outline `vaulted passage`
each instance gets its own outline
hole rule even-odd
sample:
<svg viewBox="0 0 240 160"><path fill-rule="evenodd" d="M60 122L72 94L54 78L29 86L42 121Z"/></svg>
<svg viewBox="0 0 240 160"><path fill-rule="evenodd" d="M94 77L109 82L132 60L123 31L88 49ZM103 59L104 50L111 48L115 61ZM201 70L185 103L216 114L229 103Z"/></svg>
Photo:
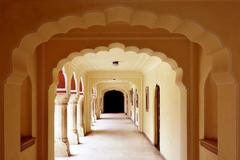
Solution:
<svg viewBox="0 0 240 160"><path fill-rule="evenodd" d="M124 96L122 92L114 90L110 91L109 91L104 94L104 113L123 113L124 111Z"/></svg>
<svg viewBox="0 0 240 160"><path fill-rule="evenodd" d="M187 146L185 145L186 137L180 136L187 133L186 127L180 127L187 125L186 120L179 117L186 111L187 103L185 103L187 98L185 88L181 78L182 74L181 70L176 64L174 60L169 58L162 53L157 52L149 53L150 49L135 49L138 47L126 47L122 44L118 43L113 43L106 47L102 47L101 51L97 49L93 50L86 50L84 55L75 53L69 62L62 63L62 66L57 69L58 79L56 84L57 90L53 91L49 101L54 102L54 125L55 129L54 142L54 153L57 160L60 157L80 159L79 155L87 154L85 159L93 159L92 155L97 155L96 158L107 159L130 159L126 156L132 155L131 160L140 159L159 159L161 155L170 160L187 160L184 158L180 159L180 157L186 156ZM166 140L171 139L171 144ZM171 154L173 150L176 154ZM115 64L116 60L120 63ZM99 147L95 145L99 143ZM180 149L179 146L185 149Z"/></svg>
<svg viewBox="0 0 240 160"><path fill-rule="evenodd" d="M239 128L239 108L237 103L239 99L239 87L235 77L239 70L231 70L240 67L232 64L237 57L229 52L239 53L237 49L225 47L222 43L226 41L229 46L233 43L228 41L230 36L238 33L232 32L229 36L227 31L236 29L221 28L228 24L232 24L234 15L225 17L222 13L227 10L214 3L214 8L219 7L220 13L215 14L223 19L216 18L218 22L209 28L202 28L197 22L204 22L204 26L208 26L213 19L206 19L206 15L210 15L213 11L211 7L205 10L205 5L194 4L174 5L178 8L149 2L146 8L157 7L156 12L142 10L146 4L143 0L136 5L132 1L130 6L115 6L104 8L108 3L98 2L79 2L64 13L66 4L62 7L58 2L56 15L52 15L39 8L35 4L7 3L10 7L3 10L5 16L1 20L10 20L10 26L3 27L3 31L8 28L10 32L15 31L13 36L4 33L3 53L12 52L8 57L3 57L5 67L2 69L13 73L5 73L4 79L4 108L0 113L3 121L0 125L3 129L0 133L0 160L97 160L162 160L161 155L168 160L239 160L240 147ZM218 35L214 35L207 30L223 31ZM19 22L14 13L25 20ZM26 5L34 7L25 12ZM54 7L47 10L54 14ZM7 63L12 56L12 65ZM59 15L72 15L60 18ZM226 39L217 39L226 35ZM40 15L42 10L47 15ZM27 33L20 41L20 37ZM188 12L191 7L194 11ZM189 20L193 15L193 21ZM21 10L17 9L22 5ZM199 9L199 13L194 12ZM204 10L204 14L200 14Z"/></svg>

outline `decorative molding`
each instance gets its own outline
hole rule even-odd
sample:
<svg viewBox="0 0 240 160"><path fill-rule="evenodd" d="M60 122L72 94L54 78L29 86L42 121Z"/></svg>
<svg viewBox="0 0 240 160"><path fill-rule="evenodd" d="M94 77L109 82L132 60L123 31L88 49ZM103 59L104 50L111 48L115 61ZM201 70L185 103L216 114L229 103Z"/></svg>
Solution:
<svg viewBox="0 0 240 160"><path fill-rule="evenodd" d="M91 71L87 73L87 77L90 78L100 77L98 76L102 77L103 75L105 76L112 76L112 73L114 72L110 71ZM128 77L130 78L138 76L141 77L144 75L140 72L136 71L118 71L118 74L122 76Z"/></svg>
<svg viewBox="0 0 240 160"><path fill-rule="evenodd" d="M222 62L217 61L216 69L220 69L225 72L230 70L231 66L229 59L231 55L227 49L225 48L224 52L218 52L224 48L218 38L213 34L208 32L201 27L197 24L190 21L180 19L179 17L171 15L158 15L154 13L147 11L139 10L135 10L130 8L119 6L108 8L102 12L96 11L91 12L87 12L81 16L68 16L64 17L58 21L54 22L49 22L42 25L37 31L37 32L26 35L22 40L18 48L14 49L13 54L13 72L21 71L23 72L27 72L27 65L29 54L35 54L35 48L42 43L47 41L57 34L62 33L66 33L75 28L80 28L85 29L89 27L97 25L104 26L116 22L121 22L129 24L130 26L134 26L138 25L143 26L150 28L160 28L168 30L171 33L178 33L183 35L187 37L188 39L201 45L203 53L207 54L218 53L218 56L222 56L227 57L221 61ZM213 65L213 69L215 69L215 65ZM214 59L212 62L215 63Z"/></svg>
<svg viewBox="0 0 240 160"><path fill-rule="evenodd" d="M200 140L201 147L202 146L209 151L217 155L218 153L218 141L215 139L208 139L207 138Z"/></svg>
<svg viewBox="0 0 240 160"><path fill-rule="evenodd" d="M123 40L127 40L125 39L130 40L128 39L133 40L188 40L184 37L179 37L181 36L177 37L141 37L143 36L139 37L140 36L136 37L123 37L115 36L117 37L113 36L115 37L62 37L58 38L57 36L55 39L55 37L50 40L51 41L58 41L65 40L63 41L70 40L117 40L115 39Z"/></svg>
<svg viewBox="0 0 240 160"><path fill-rule="evenodd" d="M21 137L21 152L35 144L35 139L37 139L31 136L26 136L28 137Z"/></svg>
<svg viewBox="0 0 240 160"><path fill-rule="evenodd" d="M152 50L148 48L140 49L138 47L134 46L130 46L126 47L124 44L118 43L113 43L108 46L101 46L94 49L85 49L80 52L75 52L71 53L68 57L60 61L57 66L57 70L58 70L63 67L65 63L73 61L75 57L92 55L93 54L100 54L104 52L111 53L117 50L119 52L130 54L140 55L141 54L153 55L161 62L167 63L176 73L176 81L181 81L182 79L182 69L178 67L177 62L174 60L170 58L169 58L164 54L160 52L155 52ZM126 74L126 76L131 76L132 78L133 73L139 74L139 76L143 77L143 76L142 72L138 72L134 71L132 72L130 71L131 74ZM94 77L96 77L96 75L101 75L99 76L103 77L103 75L99 73L103 73L104 71L96 71ZM93 72L89 72L87 76L88 78L92 78ZM111 71L105 71L104 76L105 75L107 75L106 72L110 74L112 77L112 75ZM123 74L128 72L122 71L122 72Z"/></svg>
<svg viewBox="0 0 240 160"><path fill-rule="evenodd" d="M68 103L69 98L67 94L57 94L55 98L55 104L60 105L67 105Z"/></svg>
<svg viewBox="0 0 240 160"><path fill-rule="evenodd" d="M78 94L71 94L69 100L68 99L68 104L77 104L79 96Z"/></svg>

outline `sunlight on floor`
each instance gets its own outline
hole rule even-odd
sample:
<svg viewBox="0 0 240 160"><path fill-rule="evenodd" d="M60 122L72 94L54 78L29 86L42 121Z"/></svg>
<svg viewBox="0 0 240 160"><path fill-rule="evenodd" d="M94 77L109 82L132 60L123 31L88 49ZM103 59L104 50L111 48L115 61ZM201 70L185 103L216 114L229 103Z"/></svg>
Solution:
<svg viewBox="0 0 240 160"><path fill-rule="evenodd" d="M72 156L67 158L59 157L55 158L55 160L91 160L95 159L102 160L155 160L161 160L160 154L147 140L141 133L137 131L137 129L129 118L128 120L125 115L121 114L106 114L102 115L100 120L97 120L97 123L92 127L93 131L90 135L81 138L81 145L71 145L70 149L72 153Z"/></svg>

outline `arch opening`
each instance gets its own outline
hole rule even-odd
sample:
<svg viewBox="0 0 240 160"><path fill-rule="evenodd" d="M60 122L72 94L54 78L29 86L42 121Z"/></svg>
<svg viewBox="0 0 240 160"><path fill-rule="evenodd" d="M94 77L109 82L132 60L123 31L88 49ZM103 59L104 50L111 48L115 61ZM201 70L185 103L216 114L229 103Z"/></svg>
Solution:
<svg viewBox="0 0 240 160"><path fill-rule="evenodd" d="M71 80L71 94L76 94L77 92L77 86L76 82L77 84L75 73L73 73Z"/></svg>
<svg viewBox="0 0 240 160"><path fill-rule="evenodd" d="M19 47L13 51L13 73L9 79L7 80L6 85L10 85L12 80L17 78L18 73L24 73L28 74L32 76L29 72L28 66L29 60L26 59L30 56L29 55L33 54L35 49L39 44L48 40L54 35L60 33L65 33L73 28L78 28L87 27L95 25L106 25L107 23L118 22L126 22L132 25L141 25L146 26L152 28L156 28L160 27L165 28L172 32L180 33L187 36L189 39L198 43L202 46L203 50L203 54L212 55L212 66L211 70L214 72L223 73L230 73L225 75L232 77L230 69L231 65L229 60L230 54L228 50L222 46L218 39L212 34L207 32L197 25L193 23L184 21L174 16L159 16L148 12L144 12L141 15L138 11L134 11L128 8L122 7L117 7L106 10L106 14L102 12L98 12L89 14L88 13L81 17L66 17L62 19L57 22L51 22L41 26L37 32L24 37ZM54 83L50 88L49 92L51 95L51 88L56 88L56 75L54 75ZM124 13L123 10L126 11L126 15L122 16L122 17L114 13L118 13L117 11ZM219 79L218 84L222 84L225 83L227 78ZM79 23L83 19L87 20L84 25ZM164 20L170 20L170 23L164 23ZM95 21L97 16L102 17L97 21ZM140 19L148 19L149 21L145 22ZM54 105L49 102L49 108L50 108ZM52 151L49 151L50 157L52 156ZM139 14L142 17L146 18L139 18ZM52 115L51 108L49 113ZM183 87L180 82L179 86ZM48 132L52 135L51 131ZM230 82L233 84L236 82ZM5 117L11 117L10 115ZM6 145L11 145L10 143ZM21 85L21 82L18 83ZM7 106L4 107L7 109Z"/></svg>
<svg viewBox="0 0 240 160"><path fill-rule="evenodd" d="M104 97L104 104L103 113L124 113L124 96L122 92L114 90L110 90L112 91L105 92Z"/></svg>
<svg viewBox="0 0 240 160"><path fill-rule="evenodd" d="M80 94L83 95L84 93L83 80L82 76L80 79L79 88Z"/></svg>
<svg viewBox="0 0 240 160"><path fill-rule="evenodd" d="M62 71L64 70L60 70L58 74L58 83L56 92L59 93L66 93L67 89L66 84L66 76L64 72Z"/></svg>
<svg viewBox="0 0 240 160"><path fill-rule="evenodd" d="M162 64L159 70L156 70L156 72L163 71L164 74L166 74L166 80L161 82L167 86L171 86L170 88L166 88L165 91L169 91L169 97L173 87L175 92L173 93L178 100L177 105L175 104L177 110L181 110L181 113L179 111L177 114L177 118L180 118L182 116L177 123L174 122L176 126L173 128L179 128L178 138L181 143L174 146L181 146L185 148L183 152L178 148L175 149L179 151L181 156L186 156L186 144L187 138L179 138L181 136L187 134L186 127L187 123L184 115L180 115L182 114L186 114L186 109L187 105L186 101L187 97L187 92L185 87L182 81L182 69L178 67L177 63L172 59L166 57L163 53L157 52L156 53L149 49L137 49L138 52L136 52L136 47L126 47L122 44L118 43L114 43L106 47L102 46L95 49L82 52L75 52L69 55L68 61L60 61L55 69L56 70L62 67L70 66L71 62L75 68L76 66L76 61L80 62L80 58L85 57L94 58L92 57L101 55L104 56L113 54L116 52L123 53L127 56L131 56L136 55L136 56L145 55L153 58L152 60L156 61L160 64ZM99 85L104 82L113 83L128 82L129 86L128 91L131 87L133 91L132 100L132 107L128 108L128 114L132 113L130 117L139 129L140 131L143 124L143 112L142 101L143 91L141 87L141 80L138 81L134 78L128 78L122 79L119 77L113 80L113 75L106 71L106 75L102 79L99 73L94 76L93 72L89 72L86 77L91 77L91 83L88 84L86 89L88 93L86 99L90 100L85 102L87 106L91 106L90 108L86 107L84 109L86 114L85 117L86 123L85 128L90 121L90 127L96 123L97 117L96 113L97 111L97 105L100 100L98 89ZM165 145L161 145L166 147L165 149L170 147ZM162 135L166 136L168 131ZM171 116L171 118L176 118L176 116ZM102 51L97 49L102 48ZM84 68L83 65L79 68ZM136 85L134 87L131 85ZM175 141L174 143L179 143ZM89 118L91 119L89 122ZM167 143L163 141L163 143ZM87 128L84 129L88 130ZM106 89L109 90L109 88ZM166 156L169 157L169 155Z"/></svg>

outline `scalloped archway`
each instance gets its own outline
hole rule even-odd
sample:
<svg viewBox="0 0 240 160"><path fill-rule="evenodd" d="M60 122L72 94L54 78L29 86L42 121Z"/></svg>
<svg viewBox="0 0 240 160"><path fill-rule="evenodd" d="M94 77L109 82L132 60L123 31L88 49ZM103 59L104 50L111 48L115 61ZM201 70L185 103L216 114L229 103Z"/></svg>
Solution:
<svg viewBox="0 0 240 160"><path fill-rule="evenodd" d="M36 32L26 35L22 40L18 48L14 49L13 54L13 72L27 72L29 60L28 59L34 52L37 46L44 42L48 41L52 37L57 34L62 33L66 33L72 29L79 28L86 28L97 25L104 26L108 24L119 22L127 23L131 26L139 25L144 26L150 28L163 28L167 30L172 33L177 33L181 34L185 36L193 42L198 43L202 48L204 54L213 55L214 57L212 62L214 71L229 71L231 68L231 63L230 61L231 55L227 48L224 47L216 36L209 32L205 30L199 25L193 22L186 20L180 19L179 17L171 15L158 15L148 11L140 10L134 10L130 8L124 7L111 7L101 12L97 11L93 12L87 12L81 16L66 16L55 22L49 22L44 24L40 26Z"/></svg>
<svg viewBox="0 0 240 160"><path fill-rule="evenodd" d="M180 132L179 136L180 136L179 140L181 141L181 151L179 150L180 155L182 160L185 160L187 156L187 99L187 90L185 86L182 81L183 72L174 59L169 58L164 54L160 52L156 52L148 48L140 49L135 46L126 46L121 43L113 43L108 46L100 46L93 49L85 49L79 52L75 52L71 53L68 57L61 60L53 70L53 82L49 89L49 105L48 109L49 117L49 127L54 123L53 114L54 110L53 109L54 103L53 105L55 95L55 91L57 83L57 74L61 68L63 68L65 64L73 63L75 58L80 57L87 56L90 54L100 54L105 53L110 54L115 52L119 52L125 54L146 54L150 56L154 57L160 61L168 66L169 71L175 73L171 80L177 87L179 91L180 97L179 95L180 103L181 117L179 121ZM98 84L102 82L106 82L109 78L101 78L92 84L88 84L90 89ZM131 84L136 84L139 82L134 79L129 78L129 79L119 80ZM143 115L142 111L142 107L139 107L139 127L143 123L142 120ZM51 149L53 149L53 141L49 138L49 144ZM90 108L85 108L86 113L90 113ZM52 128L49 131L49 137L52 137ZM138 88L139 94L142 92L141 87ZM86 101L87 106L90 106L90 102ZM49 150L50 154L53 154L53 150ZM141 106L141 100L138 105ZM86 97L87 100L91 97ZM86 114L84 117L87 118ZM84 121L88 121L87 119ZM89 123L90 125L90 120Z"/></svg>
<svg viewBox="0 0 240 160"><path fill-rule="evenodd" d="M7 111L13 107L19 106L19 101L15 101L14 103L10 102L11 92L13 87L22 87L25 75L33 76L31 67L32 57L35 51L36 47L45 42L55 35L61 33L66 33L70 30L76 28L86 28L97 25L101 25L104 26L111 23L122 22L129 24L130 26L139 25L145 26L149 28L162 28L166 29L172 33L179 33L186 36L190 40L199 44L202 48L202 53L211 56L211 63L212 65L211 72L216 73L218 78L216 83L223 86L230 83L234 85L235 83L231 70L231 54L229 50L223 46L218 38L211 33L205 30L197 24L190 21L184 20L176 16L168 15L158 15L148 11L136 10L130 8L118 6L119 7L111 7L101 12L98 11L88 12L80 16L66 16L55 22L49 22L40 26L38 30L34 33L29 34L24 37L17 48L13 50L12 62L13 68L12 74L8 78L5 84L5 103L4 107L5 113L10 113L4 117L4 123L9 121L16 116ZM16 146L15 142L5 143L6 154L14 146ZM15 131L6 127L4 129L7 134ZM229 102L234 101L234 99L229 98ZM10 137L6 136L5 140L11 139ZM235 103L232 108L236 110ZM51 86L51 88L56 88L56 86ZM52 94L50 89L48 94ZM54 78L56 81L56 77L54 73ZM50 107L52 105L50 101L49 103ZM222 88L220 91L225 92ZM33 87L33 95L35 91ZM233 89L228 92L233 92ZM88 52L87 50L82 52Z"/></svg>

